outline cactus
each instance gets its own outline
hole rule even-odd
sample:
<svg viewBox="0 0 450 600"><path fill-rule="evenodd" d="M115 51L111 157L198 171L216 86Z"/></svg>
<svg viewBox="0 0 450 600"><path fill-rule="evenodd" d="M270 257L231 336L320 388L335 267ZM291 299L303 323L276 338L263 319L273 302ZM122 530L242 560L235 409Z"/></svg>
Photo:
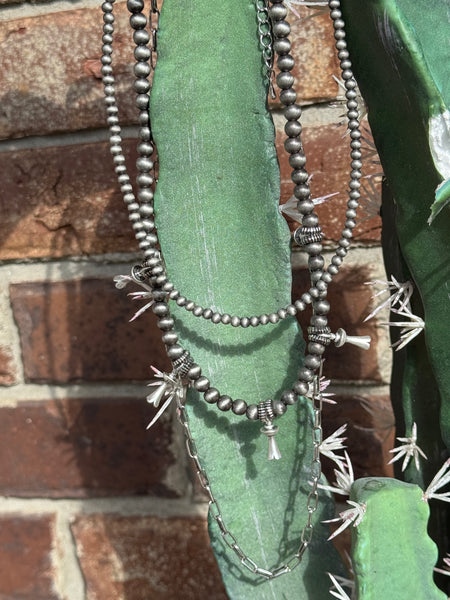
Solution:
<svg viewBox="0 0 450 600"><path fill-rule="evenodd" d="M273 126L266 109L266 91L253 2L193 0L187 8L183 0L165 0L160 21L158 63L152 94L151 119L160 161L159 183L155 199L158 229L170 278L194 302L233 314L261 314L290 301L289 233L277 210L279 175L275 152ZM411 435L413 421L418 423L421 444L430 458L430 468L415 472L411 463L406 478L424 487L437 469L444 442L450 442L450 358L446 340L448 290L444 287L442 270L448 242L448 159L439 151L438 141L445 142L449 85L444 76L443 44L435 43L436 29L429 24L430 13L445 22L445 2L427 11L428 1L342 0L356 75L369 106L369 116L388 184L384 196L384 246L389 271L400 279L411 277L418 289L411 307L425 318L425 338L417 337L396 361L393 388L399 435ZM282 462L266 461L266 443L254 425L230 413L222 415L204 403L193 389L188 391L187 410L199 455L211 478L211 484L228 526L245 552L264 569L283 562L297 549L306 514L308 468L312 453L309 429L311 409L303 399L280 420ZM366 512L355 533L353 559L359 600L387 597L438 600L445 597L431 581L435 550L426 533L427 508L416 485L393 480L367 479L353 483L351 501L366 504ZM193 315L174 308L181 344L189 350L221 392L255 403L277 395L294 380L305 345L292 318L266 329L229 329L196 319ZM288 575L262 584L234 559L212 517L210 524L211 540L230 598L328 598L326 571L343 572L323 526L317 524L314 539L299 568ZM322 494L316 521L330 517L330 497ZM435 533L441 515L429 527Z"/></svg>
<svg viewBox="0 0 450 600"><path fill-rule="evenodd" d="M387 272L401 281L411 280L416 288L411 303L412 312L424 318L425 324L424 333L417 337L398 354L394 354L391 394L399 436L410 436L414 422L419 431L418 443L429 459L417 471L412 461L404 474L407 481L426 486L441 464L445 446L450 446L450 353L448 343L449 335L447 274L449 258L448 245L449 234L448 179L450 175L450 151L449 122L450 88L448 78L448 2L431 2L427 0L373 0L361 4L356 0L344 0L342 8L347 24L347 39L353 58L355 74L368 107L369 120L385 175L382 210L383 224L383 246ZM431 515L429 531L443 552L448 551L447 526L449 513L437 505ZM403 476L398 465L395 475ZM394 315L392 320L405 320ZM398 336L393 332L393 342Z"/></svg>
<svg viewBox="0 0 450 600"><path fill-rule="evenodd" d="M279 172L274 141L274 128L266 107L266 89L261 50L256 34L255 2L198 0L164 0L158 38L158 61L152 93L151 119L160 162L159 180L155 200L158 230L170 279L183 294L200 304L238 315L266 313L291 302L290 233L284 219L278 214ZM280 461L267 461L267 439L260 434L258 424L208 405L192 389L188 391L187 408L199 455L211 479L211 486L221 508L227 527L235 534L244 552L265 569L287 561L298 549L301 530L307 521L308 476L312 455L310 402L301 402L280 419L279 444L283 457ZM174 307L181 344L186 347L221 393L255 403L275 397L293 384L304 352L304 344L295 319L289 318L277 324L245 329L214 325ZM314 540L301 565L290 574L264 584L245 569L223 541L214 519L210 519L211 539L230 598L313 597L317 600L328 597L326 570L341 571L336 550L326 542L327 528L317 523ZM324 494L315 521L320 522L333 511L331 499Z"/></svg>
<svg viewBox="0 0 450 600"><path fill-rule="evenodd" d="M352 485L351 500L365 506L365 514L357 528L353 528L352 559L355 576L356 597L362 600L377 600L384 598L427 600L446 600L446 595L435 586L432 577L433 570L437 557L437 547L427 535L428 505L422 499L422 491L418 486L387 478L364 478L358 480Z"/></svg>

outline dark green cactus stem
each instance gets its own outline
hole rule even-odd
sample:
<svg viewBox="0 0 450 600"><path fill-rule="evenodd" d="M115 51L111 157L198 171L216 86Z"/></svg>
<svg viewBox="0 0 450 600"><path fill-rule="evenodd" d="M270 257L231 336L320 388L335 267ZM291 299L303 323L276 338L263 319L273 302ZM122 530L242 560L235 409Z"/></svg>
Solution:
<svg viewBox="0 0 450 600"><path fill-rule="evenodd" d="M407 480L426 487L443 462L445 445L450 446L450 350L448 342L450 330L448 280L450 224L447 198L450 156L448 125L450 99L448 34L450 2L427 0L342 0L342 11L347 24L347 39L356 77L368 107L370 124L386 178L383 190L383 248L388 276L392 274L400 281L412 280L416 288L411 303L413 313L425 320L425 331L398 353L394 353L391 395L396 416L397 436L411 436L413 422L417 423L419 445L428 456L428 462L420 458L421 466L417 472L412 460L404 475ZM432 512L429 530L442 552L448 551L447 523L448 513L445 506L437 505ZM403 321L408 320L392 313L391 320ZM393 339L399 339L397 330L392 332ZM403 476L398 465L396 471L397 476Z"/></svg>
<svg viewBox="0 0 450 600"><path fill-rule="evenodd" d="M274 142L274 127L266 108L265 76L257 32L255 2L238 0L165 0L160 20L158 60L151 100L152 124L160 162L159 183L155 200L158 229L169 276L181 293L197 303L240 316L268 313L290 302L289 228L278 213L279 172ZM312 454L309 403L302 401L279 420L279 445L283 456L280 461L267 461L267 439L259 433L260 424L210 406L193 390L189 390L187 403L192 431L228 528L235 534L244 551L263 568L271 568L291 557L299 547L301 530L307 521L308 468ZM260 328L238 329L201 320L175 306L173 311L182 346L186 347L221 393L253 403L277 397L295 381L305 345L294 318ZM339 572L342 568L332 545L325 542L328 532L320 524L302 565L290 574L266 583L254 577L225 546L214 521L210 523L211 540L231 599L304 598L324 599L328 597L326 571ZM325 494L316 515L316 522L327 517L333 509Z"/></svg>
<svg viewBox="0 0 450 600"><path fill-rule="evenodd" d="M449 141L446 120L450 103L450 91L448 83L448 47L447 42L449 1L437 2L427 0L372 0L362 3L357 0L345 0L342 7L348 27L348 39L357 79L369 107L369 119L386 178L395 204L395 228L403 258L411 274L421 299L425 318L425 336L427 352L441 398L441 433L446 445L450 447L450 352L448 342L450 327L448 316L449 208L445 206L429 225L430 212L440 185L448 177ZM432 135L432 131L440 133L442 144L437 148L437 133ZM416 398L416 402L427 402L427 398Z"/></svg>
<svg viewBox="0 0 450 600"><path fill-rule="evenodd" d="M379 600L385 598L400 600L446 600L446 595L436 587L433 581L433 568L436 563L438 553L435 544L427 534L427 522L429 514L428 504L422 500L422 491L418 486L387 478L365 478L356 481L352 486L351 500L366 506L366 513L357 528L352 527L352 558L358 600Z"/></svg>

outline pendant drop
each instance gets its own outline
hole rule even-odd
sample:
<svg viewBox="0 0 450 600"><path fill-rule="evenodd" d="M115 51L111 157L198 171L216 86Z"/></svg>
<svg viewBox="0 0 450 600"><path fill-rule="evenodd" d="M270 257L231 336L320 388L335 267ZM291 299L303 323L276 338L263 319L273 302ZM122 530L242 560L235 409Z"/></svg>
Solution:
<svg viewBox="0 0 450 600"><path fill-rule="evenodd" d="M281 454L275 438L275 436L279 430L279 426L274 426L271 422L267 422L261 429L260 431L268 437L269 444L268 451L268 460L277 460L281 459Z"/></svg>
<svg viewBox="0 0 450 600"><path fill-rule="evenodd" d="M263 434L267 436L269 442L268 455L268 460L279 460L281 457L281 453L278 447L275 437L279 430L279 427L272 424L275 417L272 405L272 400L261 401L258 405L258 419L264 423L264 425L260 430Z"/></svg>

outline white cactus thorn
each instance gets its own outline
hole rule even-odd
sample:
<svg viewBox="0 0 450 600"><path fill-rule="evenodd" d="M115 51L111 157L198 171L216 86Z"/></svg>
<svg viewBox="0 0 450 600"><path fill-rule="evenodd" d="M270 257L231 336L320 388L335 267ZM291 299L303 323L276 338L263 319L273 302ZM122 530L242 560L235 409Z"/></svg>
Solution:
<svg viewBox="0 0 450 600"><path fill-rule="evenodd" d="M340 427L333 433L321 442L319 448L322 455L327 457L334 461L337 465L341 465L343 461L343 457L340 456L335 453L338 450L343 450L347 447L344 444L346 437L339 437L346 432L347 424L345 424Z"/></svg>
<svg viewBox="0 0 450 600"><path fill-rule="evenodd" d="M428 459L425 454L417 444L417 427L416 423L413 423L410 437L397 437L396 439L403 443L399 446L395 447L388 452L396 454L387 464L391 464L399 460L404 456L404 459L401 470L404 471L409 463L411 457L414 457L415 466L418 471L420 467L419 460L419 453L423 458Z"/></svg>
<svg viewBox="0 0 450 600"><path fill-rule="evenodd" d="M344 449L345 460L343 459L340 461L335 460L335 461L339 469L334 469L336 479L335 483L331 486L321 484L317 484L319 488L341 495L349 495L352 486L354 482L354 474L352 464L348 454Z"/></svg>
<svg viewBox="0 0 450 600"><path fill-rule="evenodd" d="M291 198L285 203L279 205L279 212L288 216L298 223L301 223L301 215L297 209L298 200L295 196L291 196ZM315 198L311 198L314 205L318 205L324 203L333 197L339 194L339 192L334 192ZM311 179L312 175L308 178Z"/></svg>
<svg viewBox="0 0 450 600"><path fill-rule="evenodd" d="M330 578L332 583L334 587L329 590L331 595L340 600L351 600L351 598L345 591L341 585L342 584L349 586L353 593L354 587L354 582L350 580L345 579L341 577L335 576L330 573L327 573Z"/></svg>
<svg viewBox="0 0 450 600"><path fill-rule="evenodd" d="M150 382L147 386L157 386L157 388L147 396L146 400L156 408L158 408L161 401L164 400L163 404L147 427L147 429L151 428L157 421L173 400L176 399L178 404L182 401L184 394L184 387L180 377L175 373L164 373L151 365L152 370L155 372L155 376L161 380L159 381Z"/></svg>
<svg viewBox="0 0 450 600"><path fill-rule="evenodd" d="M374 299L385 293L390 293L390 296L374 309L364 320L364 322L374 317L381 309L387 306L398 311L410 310L410 301L414 287L411 281L407 280L406 282L398 282L392 274L391 277L388 281L377 280L366 282L365 285L370 285L374 286L378 284L384 287L372 297Z"/></svg>
<svg viewBox="0 0 450 600"><path fill-rule="evenodd" d="M450 554L447 553L446 557L443 558L443 567L442 569L438 568L434 568L434 571L439 573L450 577Z"/></svg>
<svg viewBox="0 0 450 600"><path fill-rule="evenodd" d="M344 530L348 527L353 524L354 527L357 527L361 522L363 518L366 511L366 504L364 503L361 504L347 499L347 503L353 507L339 513L339 517L333 519L322 521L324 523L328 523L342 521L342 524L329 536L328 541L332 540Z"/></svg>
<svg viewBox="0 0 450 600"><path fill-rule="evenodd" d="M329 392L325 392L325 391L331 383L331 379L325 379L325 376L321 376L319 380L319 391L321 392L321 396L322 402L332 404L336 404L336 402L330 398L336 394ZM306 395L309 399L313 400L314 388L314 382L310 382L308 391Z"/></svg>
<svg viewBox="0 0 450 600"><path fill-rule="evenodd" d="M391 309L397 314L411 320L409 321L401 321L382 323L382 325L397 327L401 327L400 339L391 346L398 351L403 348L422 332L425 326L425 323L422 318L413 314L407 307L403 310Z"/></svg>
<svg viewBox="0 0 450 600"><path fill-rule="evenodd" d="M143 288L143 291L138 291L127 294L132 297L133 300L145 300L149 299L150 301L147 303L136 312L130 320L131 323L133 321L149 308L152 306L153 302L152 289L149 285L144 282L139 281L131 276L123 275L118 275L114 277L115 287L118 289L122 289L126 287L129 283L133 283Z"/></svg>
<svg viewBox="0 0 450 600"><path fill-rule="evenodd" d="M450 491L442 493L434 493L442 488L450 482L450 457L444 463L430 483L428 487L424 492L422 497L425 502L431 499L438 499L446 502L450 502Z"/></svg>
<svg viewBox="0 0 450 600"><path fill-rule="evenodd" d="M285 4L287 8L293 12L297 17L297 18L301 18L301 16L293 6L321 7L324 7L309 17L310 18L313 16L317 16L326 12L328 12L328 2L321 0L285 0Z"/></svg>

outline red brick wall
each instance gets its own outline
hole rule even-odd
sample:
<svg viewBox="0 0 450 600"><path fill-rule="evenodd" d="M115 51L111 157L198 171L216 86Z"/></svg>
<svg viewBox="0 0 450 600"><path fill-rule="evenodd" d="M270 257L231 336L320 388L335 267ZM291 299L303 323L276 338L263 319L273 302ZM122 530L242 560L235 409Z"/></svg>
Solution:
<svg viewBox="0 0 450 600"><path fill-rule="evenodd" d="M150 364L166 367L158 330L150 313L129 325L133 307L112 285L113 275L127 272L138 255L115 180L107 143L100 75L101 10L92 3L74 3L72 10L62 10L60 3L16 4L0 0L0 166L1 180L0 275L0 598L11 600L150 600L197 600L226 598L208 542L205 524L206 505L193 486L178 427L168 414L149 433L145 429L153 411L145 401ZM371 291L364 281L384 278L380 250L380 220L363 213L356 232L356 248L331 291L332 327L345 326L350 334L370 334L374 340L370 352L360 353L351 348L330 353L325 366L338 398L338 405L326 408L325 427L328 434L344 422L349 422L349 447L358 476L386 474L386 453L393 435L393 419L388 396L389 355L385 334L376 321L362 323L370 308ZM331 74L338 75L329 20L325 15L298 21L292 14L301 100L305 107L304 139L314 196L346 189L348 152L344 126L336 127L344 108L331 105L340 91ZM117 3L116 79L124 125L135 124L134 96L130 91L133 61L124 2ZM346 197L342 194L319 209L330 246L339 236L342 223L337 220ZM300 253L293 257L295 291L305 288L305 267ZM280 155L283 202L291 195L289 168L286 158ZM283 141L281 112L275 100L272 105L280 151ZM132 166L135 143L124 144ZM379 172L378 164L370 164L365 174Z"/></svg>

